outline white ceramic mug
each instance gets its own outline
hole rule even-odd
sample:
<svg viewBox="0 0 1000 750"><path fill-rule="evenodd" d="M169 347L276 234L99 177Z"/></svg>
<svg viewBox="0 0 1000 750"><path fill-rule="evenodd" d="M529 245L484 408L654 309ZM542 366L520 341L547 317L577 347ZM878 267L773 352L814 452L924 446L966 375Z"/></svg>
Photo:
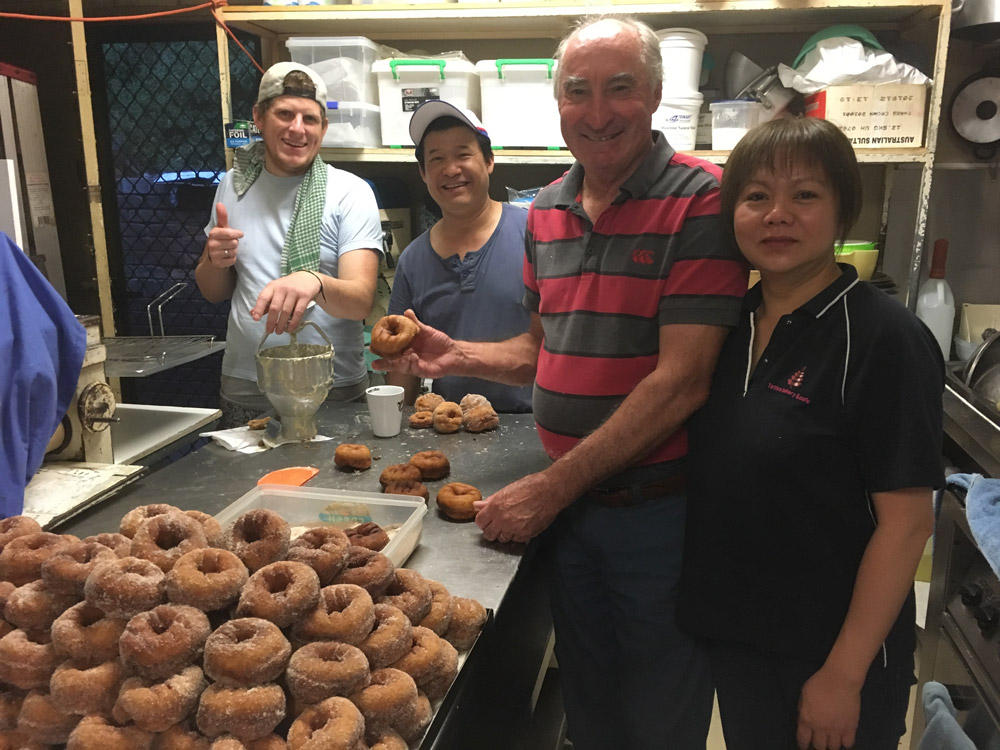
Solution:
<svg viewBox="0 0 1000 750"><path fill-rule="evenodd" d="M386 385L381 385L367 388L366 393L372 429L375 436L380 437L391 437L399 434L401 426L402 403L404 396L404 390L402 386Z"/></svg>

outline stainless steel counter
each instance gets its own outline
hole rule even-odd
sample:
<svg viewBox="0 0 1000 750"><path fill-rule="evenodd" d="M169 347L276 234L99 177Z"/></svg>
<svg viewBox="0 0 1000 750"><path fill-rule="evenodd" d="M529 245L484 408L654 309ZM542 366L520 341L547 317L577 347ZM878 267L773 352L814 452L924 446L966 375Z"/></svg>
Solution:
<svg viewBox="0 0 1000 750"><path fill-rule="evenodd" d="M477 434L460 432L445 436L430 430L414 430L405 425L410 410L404 408L404 427L395 438L377 438L372 435L366 404L328 404L318 412L319 434L334 438L330 441L283 445L262 453L245 455L228 451L213 443L134 484L109 501L57 527L60 532L81 536L117 530L122 516L135 506L164 502L214 515L255 486L258 479L268 471L291 466L315 466L321 472L308 483L308 487L380 492L378 478L384 466L407 461L416 451L432 449L444 451L451 463L451 475L444 480L426 483L431 493L431 507L424 519L421 541L405 566L444 584L453 594L475 598L488 608L499 609L524 551L524 545L486 543L474 522L453 522L437 513L433 498L438 488L452 480L474 485L486 496L519 477L545 468L549 462L540 445L532 415L501 415L500 427L492 432ZM336 470L333 458L336 445L344 443L366 443L373 453L372 469L354 474Z"/></svg>

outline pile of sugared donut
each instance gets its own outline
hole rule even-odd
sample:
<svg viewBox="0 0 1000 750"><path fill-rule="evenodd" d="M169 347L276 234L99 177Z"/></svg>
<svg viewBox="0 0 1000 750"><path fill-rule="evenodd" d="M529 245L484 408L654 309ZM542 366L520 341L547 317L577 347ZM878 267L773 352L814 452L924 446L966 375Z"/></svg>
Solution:
<svg viewBox="0 0 1000 750"><path fill-rule="evenodd" d="M410 570L398 569L381 553L350 545L346 534L333 527L314 527L292 541L288 523L269 509L250 510L224 532L211 516L166 505L139 506L122 519L120 531L83 538L44 532L34 520L19 516L0 520L0 750L33 750L64 746L69 750L402 750L422 735L432 716L432 702L443 696L457 673L459 652L470 647L486 620L486 610L473 600L450 596L445 587Z"/></svg>

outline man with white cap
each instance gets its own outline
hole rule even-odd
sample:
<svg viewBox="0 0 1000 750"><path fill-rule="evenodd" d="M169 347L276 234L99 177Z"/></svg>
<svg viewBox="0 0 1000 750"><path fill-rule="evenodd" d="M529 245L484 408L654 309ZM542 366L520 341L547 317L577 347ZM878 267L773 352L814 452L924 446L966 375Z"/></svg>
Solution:
<svg viewBox="0 0 1000 750"><path fill-rule="evenodd" d="M404 249L396 270L388 313L401 314L411 308L420 320L457 339L483 341L503 340L528 332L531 314L522 306L524 243L527 210L494 200L488 195L494 164L489 135L473 112L440 99L422 103L412 116L409 127L420 174L443 217ZM483 394L500 412L526 412L531 410L531 387L507 385L472 377L446 376L434 379L433 391L456 403L467 393ZM412 403L417 394L420 379L408 374L388 373L387 382L406 387L406 403Z"/></svg>
<svg viewBox="0 0 1000 750"><path fill-rule="evenodd" d="M327 126L325 84L317 74L303 65L283 61L265 71L252 115L263 140L236 150L233 169L221 179L212 216L205 230L208 239L196 270L196 281L203 296L214 303L232 299L222 371L223 426L235 426L271 407L257 386L255 354L264 332L280 334L297 328L312 300L320 309L310 313L310 320L321 328L335 348L334 385L328 398L343 401L361 399L369 380L363 354L363 318L369 313L374 299L382 235L376 200L370 187L362 179L324 163L318 155ZM327 343L309 326L299 336L300 343Z"/></svg>

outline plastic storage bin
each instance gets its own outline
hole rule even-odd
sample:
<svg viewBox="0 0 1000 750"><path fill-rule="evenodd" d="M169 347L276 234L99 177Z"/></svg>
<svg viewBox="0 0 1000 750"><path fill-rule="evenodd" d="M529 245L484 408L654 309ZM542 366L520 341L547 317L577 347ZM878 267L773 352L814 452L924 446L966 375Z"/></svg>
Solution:
<svg viewBox="0 0 1000 750"><path fill-rule="evenodd" d="M560 128L560 120L553 87L556 65L554 59L512 59L482 60L475 65L479 77L482 105L482 120L494 147L565 147Z"/></svg>
<svg viewBox="0 0 1000 750"><path fill-rule="evenodd" d="M381 142L380 115L379 106L363 102L329 101L328 106L328 128L322 142L323 147L360 148L378 148Z"/></svg>
<svg viewBox="0 0 1000 750"><path fill-rule="evenodd" d="M411 114L424 101L440 99L470 110L480 116L480 89L478 75L474 65L468 61L455 59L397 58L376 61L372 66L377 78L380 106L382 142L384 146L413 146L408 130Z"/></svg>
<svg viewBox="0 0 1000 750"><path fill-rule="evenodd" d="M687 28L668 28L656 32L659 42L664 71L663 90L662 98L683 97L690 97L698 92L702 68L703 53L707 42L707 36L698 30Z"/></svg>
<svg viewBox="0 0 1000 750"><path fill-rule="evenodd" d="M703 98L699 92L690 96L684 97L677 96L663 99L653 116L652 127L663 132L671 146L678 151L693 151L696 147L698 120Z"/></svg>
<svg viewBox="0 0 1000 750"><path fill-rule="evenodd" d="M255 487L215 516L224 531L246 511L261 508L267 508L277 513L293 527L293 538L297 536L295 526L331 525L344 529L372 520L384 528L398 526L389 543L382 551L397 567L402 566L418 544L422 528L422 521L427 509L423 499L384 494L266 484Z"/></svg>
<svg viewBox="0 0 1000 750"><path fill-rule="evenodd" d="M748 131L759 123L761 107L760 102L747 100L729 100L710 103L710 108L712 115L712 144L713 150L731 150Z"/></svg>
<svg viewBox="0 0 1000 750"><path fill-rule="evenodd" d="M371 66L381 55L381 46L364 37L290 37L285 43L289 51L292 61L308 66L322 78L327 87L327 98L332 101L363 102L378 105L378 91L376 78Z"/></svg>

